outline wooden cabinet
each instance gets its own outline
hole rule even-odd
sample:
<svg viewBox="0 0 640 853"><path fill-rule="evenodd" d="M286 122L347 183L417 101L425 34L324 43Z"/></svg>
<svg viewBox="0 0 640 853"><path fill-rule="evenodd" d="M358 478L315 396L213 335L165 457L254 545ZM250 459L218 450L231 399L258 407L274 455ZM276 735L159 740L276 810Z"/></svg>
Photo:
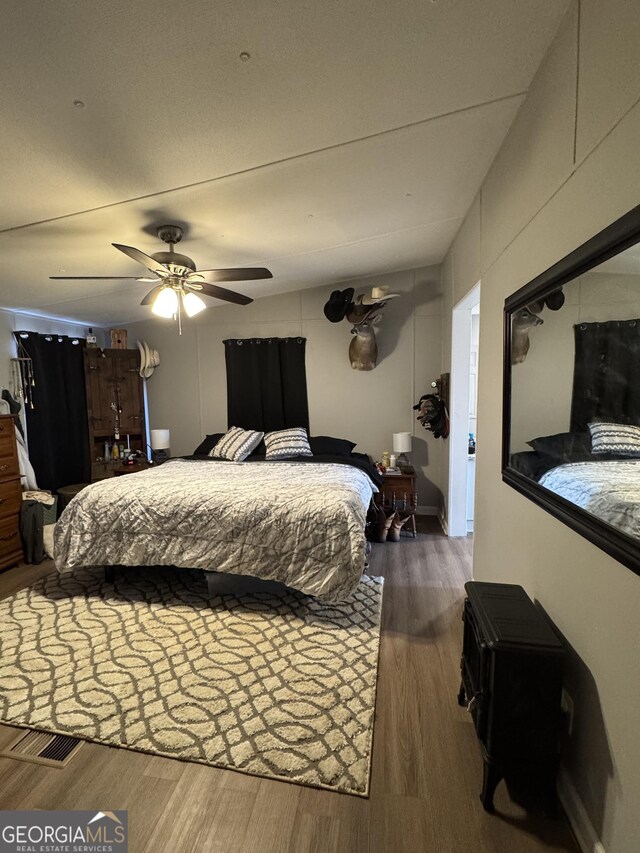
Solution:
<svg viewBox="0 0 640 853"><path fill-rule="evenodd" d="M139 350L107 349L87 348L84 353L90 452L91 456L91 482L113 476L114 469L120 465L120 460L104 462L105 443L113 444L114 440L127 447L127 435L131 450L146 451L146 431L144 415L144 402L143 381L139 374L140 360Z"/></svg>
<svg viewBox="0 0 640 853"><path fill-rule="evenodd" d="M373 497L378 506L382 506L386 513L396 510L403 516L410 515L412 532L414 537L416 536L416 528L415 515L417 508L416 475L413 469L404 469L400 474L384 474L380 492Z"/></svg>
<svg viewBox="0 0 640 853"><path fill-rule="evenodd" d="M16 443L14 419L12 415L0 415L0 569L15 565L23 561L23 552L19 529L19 520L22 501L22 493Z"/></svg>

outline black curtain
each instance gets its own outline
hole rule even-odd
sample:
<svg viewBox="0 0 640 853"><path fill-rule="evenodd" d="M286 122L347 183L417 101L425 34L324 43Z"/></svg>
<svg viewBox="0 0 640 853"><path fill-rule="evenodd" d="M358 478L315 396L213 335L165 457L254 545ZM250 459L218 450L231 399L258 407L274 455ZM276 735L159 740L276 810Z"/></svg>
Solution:
<svg viewBox="0 0 640 853"><path fill-rule="evenodd" d="M640 424L640 320L580 323L574 326L575 338L575 355L573 389L571 413L571 431L585 431L592 420Z"/></svg>
<svg viewBox="0 0 640 853"><path fill-rule="evenodd" d="M305 361L306 338L255 338L224 340L227 378L228 425L267 432L293 427L303 427L309 431L309 424Z"/></svg>
<svg viewBox="0 0 640 853"><path fill-rule="evenodd" d="M82 338L74 338L58 335L46 335L25 331L14 333L22 354L32 359L34 383L32 390L33 409L26 403L29 455L40 487L54 491L63 486L90 481L89 447L83 353L85 342Z"/></svg>

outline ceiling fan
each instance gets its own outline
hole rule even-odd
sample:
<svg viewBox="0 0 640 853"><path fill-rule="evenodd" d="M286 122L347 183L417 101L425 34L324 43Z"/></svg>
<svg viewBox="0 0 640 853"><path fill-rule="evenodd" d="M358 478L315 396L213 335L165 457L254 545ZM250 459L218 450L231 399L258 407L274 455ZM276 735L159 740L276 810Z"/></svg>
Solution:
<svg viewBox="0 0 640 853"><path fill-rule="evenodd" d="M221 269L197 270L195 263L190 257L174 251L174 245L182 241L183 229L176 225L164 225L157 228L157 236L169 246L169 251L158 252L148 255L134 247L113 243L114 247L142 265L153 274L155 278L115 276L49 276L52 280L133 280L143 282L159 282L143 298L141 305L151 305L154 313L159 316L168 318L177 316L180 322L182 310L191 318L208 306L199 296L207 296L242 305L252 303L252 299L206 280L211 279L218 282L245 281L272 278L272 273L267 268L255 267Z"/></svg>

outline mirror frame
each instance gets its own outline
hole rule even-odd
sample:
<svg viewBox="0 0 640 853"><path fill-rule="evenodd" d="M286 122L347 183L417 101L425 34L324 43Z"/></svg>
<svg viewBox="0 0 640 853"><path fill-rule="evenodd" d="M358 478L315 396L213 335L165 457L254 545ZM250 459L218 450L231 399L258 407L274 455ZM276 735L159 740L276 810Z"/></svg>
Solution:
<svg viewBox="0 0 640 853"><path fill-rule="evenodd" d="M511 429L511 398L512 376L511 353L511 317L514 312L545 296L640 241L640 204L504 300L503 392L502 457L502 480L633 571L640 576L640 541L616 528L537 483L509 466Z"/></svg>

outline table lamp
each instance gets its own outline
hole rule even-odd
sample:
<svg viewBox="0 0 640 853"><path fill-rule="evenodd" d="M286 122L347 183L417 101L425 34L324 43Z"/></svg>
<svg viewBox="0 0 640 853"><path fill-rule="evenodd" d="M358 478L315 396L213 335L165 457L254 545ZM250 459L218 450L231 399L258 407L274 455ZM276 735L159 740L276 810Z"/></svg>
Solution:
<svg viewBox="0 0 640 853"><path fill-rule="evenodd" d="M150 435L151 439L152 459L155 464L160 464L166 461L170 456L169 450L170 446L170 429L153 429Z"/></svg>
<svg viewBox="0 0 640 853"><path fill-rule="evenodd" d="M405 454L411 452L412 446L412 434L408 432L393 433L393 446L394 452L397 456L397 466L402 469L410 467L410 463L409 460Z"/></svg>

